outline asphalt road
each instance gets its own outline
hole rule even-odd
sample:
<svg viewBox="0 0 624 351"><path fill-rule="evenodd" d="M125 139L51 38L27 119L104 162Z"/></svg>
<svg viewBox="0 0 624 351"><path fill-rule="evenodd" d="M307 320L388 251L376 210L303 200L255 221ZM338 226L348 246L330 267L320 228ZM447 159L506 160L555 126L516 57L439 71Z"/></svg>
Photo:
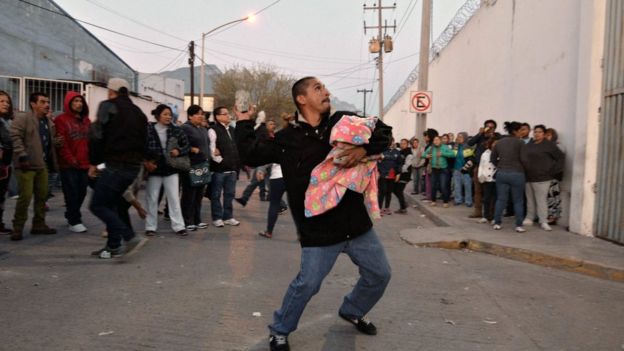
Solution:
<svg viewBox="0 0 624 351"><path fill-rule="evenodd" d="M259 202L256 194L245 209L235 203L235 217L242 222L239 227L209 228L184 238L176 237L168 227L169 223L161 220L159 232L141 251L125 262L91 258L89 252L105 244L99 234L103 227L86 209L83 213L90 233L70 234L64 227L62 195L58 194L51 202L48 223L61 229L58 235L43 237L26 236L24 241L16 243L0 236L0 349L7 350L267 350L267 326L288 284L298 271L300 249L289 214L280 216L272 240L256 235L264 227L268 202ZM357 279L357 269L346 256L340 258L317 296L311 301L289 342L294 350L624 350L624 285L470 252L415 248L400 240L398 233L402 229L420 226L427 228L434 225L411 208L409 214L386 216L377 222L376 229L386 248L393 270L393 277L385 296L368 316L379 327L379 335L374 337L358 334L356 330L337 316L338 307ZM5 218L11 218L13 202L8 199ZM209 203L206 199L203 212L207 217ZM135 217L136 228L143 228Z"/></svg>

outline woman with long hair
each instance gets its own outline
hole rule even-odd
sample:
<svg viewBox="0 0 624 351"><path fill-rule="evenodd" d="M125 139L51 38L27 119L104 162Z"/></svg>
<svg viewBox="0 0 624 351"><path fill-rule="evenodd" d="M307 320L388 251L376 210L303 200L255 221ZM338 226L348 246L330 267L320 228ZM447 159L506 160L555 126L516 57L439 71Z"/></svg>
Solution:
<svg viewBox="0 0 624 351"><path fill-rule="evenodd" d="M494 223L493 229L497 230L501 230L502 217L503 211L507 205L510 191L511 193L515 216L515 228L516 232L526 232L523 226L524 215L524 211L525 169L521 159L521 153L525 145L522 139L522 135L520 131L522 124L518 122L505 122L505 129L509 135L501 139L494 145L491 155L491 162L497 167L496 180L496 188L497 198L495 206Z"/></svg>
<svg viewBox="0 0 624 351"><path fill-rule="evenodd" d="M162 104L151 112L157 122L148 124L148 152L155 156L157 168L149 174L146 189L146 209L147 213L146 222L146 236L154 236L158 225L158 196L162 185L167 200L172 229L178 236L188 236L180 207L179 188L179 173L182 169L176 169L167 162L168 158L182 157L188 155L190 147L186 135L181 128L172 123L172 109L166 105Z"/></svg>
<svg viewBox="0 0 624 351"><path fill-rule="evenodd" d="M13 150L11 138L9 132L11 122L13 118L14 112L12 100L10 96L7 92L0 90L0 234L11 234L11 229L5 226L2 219L4 210L5 199L11 176L11 166Z"/></svg>

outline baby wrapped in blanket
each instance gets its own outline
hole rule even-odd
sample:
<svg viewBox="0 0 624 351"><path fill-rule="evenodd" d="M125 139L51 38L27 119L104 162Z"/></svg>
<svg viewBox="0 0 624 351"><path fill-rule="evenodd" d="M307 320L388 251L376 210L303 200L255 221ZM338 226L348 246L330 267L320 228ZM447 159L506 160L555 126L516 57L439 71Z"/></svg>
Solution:
<svg viewBox="0 0 624 351"><path fill-rule="evenodd" d="M364 118L346 115L341 118L331 130L330 142L333 146L326 159L313 169L308 188L305 195L305 217L311 217L321 214L337 206L347 190L353 191L364 194L364 201L371 218L380 218L380 213L377 196L378 190L377 180L378 176L377 161L382 155L368 156L355 166L350 168L342 168L343 161L337 156L345 150L367 144L377 121L377 117L370 117Z"/></svg>

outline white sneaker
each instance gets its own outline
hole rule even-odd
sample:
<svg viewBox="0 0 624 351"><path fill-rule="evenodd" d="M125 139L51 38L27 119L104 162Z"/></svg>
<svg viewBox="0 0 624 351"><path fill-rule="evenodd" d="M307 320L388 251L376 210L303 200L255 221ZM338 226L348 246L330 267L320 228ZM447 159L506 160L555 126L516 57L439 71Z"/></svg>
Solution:
<svg viewBox="0 0 624 351"><path fill-rule="evenodd" d="M68 227L71 232L78 233L82 233L87 232L87 228L81 223L79 223L75 225L69 225Z"/></svg>
<svg viewBox="0 0 624 351"><path fill-rule="evenodd" d="M528 218L526 218L525 220L524 218L523 224L522 222L523 226L532 226L534 224L533 220L532 220Z"/></svg>
<svg viewBox="0 0 624 351"><path fill-rule="evenodd" d="M523 233L527 231L526 230L524 227L520 226L518 227L517 228L516 226L515 231L519 233Z"/></svg>
<svg viewBox="0 0 624 351"><path fill-rule="evenodd" d="M488 223L488 220L486 218L482 218L477 222L480 223Z"/></svg>
<svg viewBox="0 0 624 351"><path fill-rule="evenodd" d="M197 229L204 229L208 227L208 224L203 222L200 223L196 225Z"/></svg>
<svg viewBox="0 0 624 351"><path fill-rule="evenodd" d="M496 230L500 230L502 229L501 225L497 224L494 224L493 229Z"/></svg>
<svg viewBox="0 0 624 351"><path fill-rule="evenodd" d="M213 225L216 227L224 227L224 221L220 219L218 220L213 221Z"/></svg>
<svg viewBox="0 0 624 351"><path fill-rule="evenodd" d="M552 231L552 229L548 223L543 223L540 225L541 229L542 229L546 231Z"/></svg>
<svg viewBox="0 0 624 351"><path fill-rule="evenodd" d="M223 221L223 223L232 226L237 226L241 223L239 221L233 218L230 218L230 219Z"/></svg>

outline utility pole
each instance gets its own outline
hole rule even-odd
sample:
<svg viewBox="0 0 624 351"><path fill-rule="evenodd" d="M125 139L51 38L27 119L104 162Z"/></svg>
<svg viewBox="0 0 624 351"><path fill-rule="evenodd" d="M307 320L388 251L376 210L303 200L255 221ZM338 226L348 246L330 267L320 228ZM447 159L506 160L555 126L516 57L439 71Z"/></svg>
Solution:
<svg viewBox="0 0 624 351"><path fill-rule="evenodd" d="M396 4L384 7L381 3L382 0L378 0L378 4L373 4L372 8L364 4L364 10L378 10L378 22L377 26L367 26L364 21L364 30L366 34L366 29L378 29L378 38L371 40L369 50L372 53L378 53L377 63L379 79L379 86L378 90L379 94L379 118L383 120L383 64L383 52L388 53L392 51L392 40L390 36L382 37L382 31L391 28L396 32L396 19L394 25L390 26L386 24L382 24L382 11L388 9L396 9Z"/></svg>
<svg viewBox="0 0 624 351"><path fill-rule="evenodd" d="M189 56L188 62L190 66L190 88L191 92L190 105L194 104L194 65L195 55L194 48L195 50L195 45L194 41L191 41L189 45L189 52L190 58Z"/></svg>
<svg viewBox="0 0 624 351"><path fill-rule="evenodd" d="M426 91L428 87L429 50L430 46L431 16L432 0L423 0L421 29L420 48L419 70L418 81L418 91ZM421 135L426 130L427 124L427 113L417 113L416 120L416 135Z"/></svg>
<svg viewBox="0 0 624 351"><path fill-rule="evenodd" d="M373 92L372 88L371 90L363 89L358 89L357 92L359 93L363 93L363 116L366 117L366 97L367 93L371 93Z"/></svg>

